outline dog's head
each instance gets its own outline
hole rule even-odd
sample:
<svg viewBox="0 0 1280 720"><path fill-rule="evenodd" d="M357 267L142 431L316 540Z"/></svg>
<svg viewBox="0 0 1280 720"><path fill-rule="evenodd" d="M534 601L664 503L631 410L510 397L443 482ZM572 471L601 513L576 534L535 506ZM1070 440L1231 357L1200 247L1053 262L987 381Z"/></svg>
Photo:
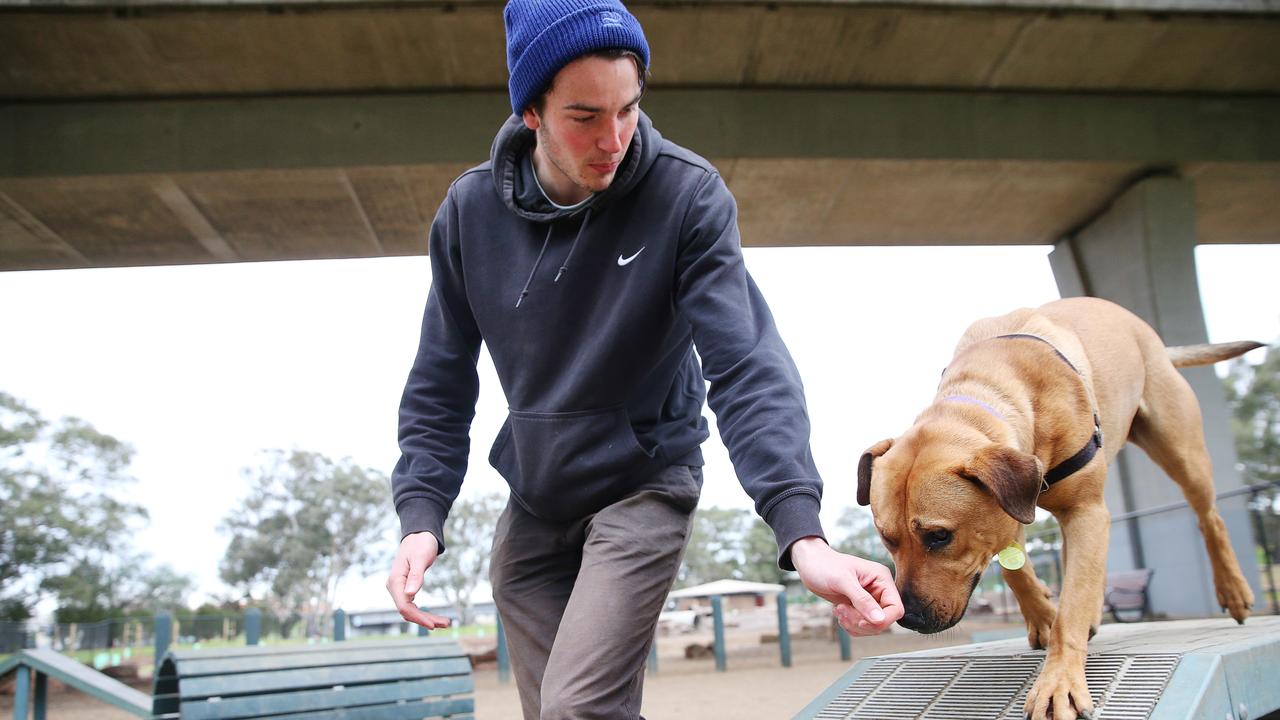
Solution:
<svg viewBox="0 0 1280 720"><path fill-rule="evenodd" d="M993 556L1019 536L1020 524L1032 523L1042 475L1042 466L1034 456L1000 445L963 426L933 423L918 424L897 440L883 440L865 451L858 466L858 504L871 506L876 526L896 565L896 580L906 611L899 625L928 634L948 629L961 619L977 582Z"/></svg>

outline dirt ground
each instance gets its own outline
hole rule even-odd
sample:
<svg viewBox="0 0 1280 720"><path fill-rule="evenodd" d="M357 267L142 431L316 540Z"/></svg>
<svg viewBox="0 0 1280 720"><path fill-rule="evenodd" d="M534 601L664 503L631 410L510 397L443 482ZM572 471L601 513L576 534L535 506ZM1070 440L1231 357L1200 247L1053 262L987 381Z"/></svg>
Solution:
<svg viewBox="0 0 1280 720"><path fill-rule="evenodd" d="M658 671L646 676L643 712L647 720L729 717L769 719L792 717L850 668L859 658L970 642L971 632L1010 629L1020 625L987 621L965 621L952 630L928 637L900 630L872 638L853 639L851 662L841 661L837 641L822 637L792 637L792 668L782 668L777 643L761 641L768 621L746 621L726 632L727 672L716 672L713 658L685 659L685 646L711 643L710 633L660 637ZM481 665L475 672L476 720L518 720L521 714L514 683L500 684L494 664ZM50 687L48 719L53 720L127 720L133 716L70 689ZM0 696L0 718L12 717L12 695ZM135 686L145 692L151 691L148 681Z"/></svg>

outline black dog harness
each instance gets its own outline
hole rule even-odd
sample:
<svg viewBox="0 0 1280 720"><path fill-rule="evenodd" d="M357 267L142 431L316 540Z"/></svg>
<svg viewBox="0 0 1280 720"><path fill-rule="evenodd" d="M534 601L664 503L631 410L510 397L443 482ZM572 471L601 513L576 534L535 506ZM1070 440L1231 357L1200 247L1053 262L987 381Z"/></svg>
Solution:
<svg viewBox="0 0 1280 720"><path fill-rule="evenodd" d="M1090 395L1090 402L1094 406L1093 413L1094 433L1082 449L1044 474L1041 492L1047 491L1051 485L1070 476L1088 464L1103 446L1103 435L1097 410L1090 391L1086 384L1086 393ZM1037 335L1026 333L1017 333L997 336L993 339L1030 339L1039 341L1048 345L1061 360L1083 379L1083 374L1059 349L1046 339Z"/></svg>

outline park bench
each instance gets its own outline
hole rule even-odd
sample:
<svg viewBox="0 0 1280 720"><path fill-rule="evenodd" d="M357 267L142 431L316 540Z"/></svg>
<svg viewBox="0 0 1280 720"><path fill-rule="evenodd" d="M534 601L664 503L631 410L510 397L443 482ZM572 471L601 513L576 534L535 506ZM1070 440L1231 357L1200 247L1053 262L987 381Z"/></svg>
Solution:
<svg viewBox="0 0 1280 720"><path fill-rule="evenodd" d="M458 644L450 640L417 639L334 643L294 646L245 646L225 649L169 651L156 671L152 712L156 719L206 720L279 716L295 720L345 717L372 720L403 720L427 718L472 719L474 711L473 684L470 661Z"/></svg>
<svg viewBox="0 0 1280 720"><path fill-rule="evenodd" d="M1153 569L1138 569L1107 574L1104 596L1105 606L1116 622L1136 622L1147 618L1150 614L1148 587L1153 573ZM1137 616L1122 617L1121 613L1131 613L1137 610Z"/></svg>

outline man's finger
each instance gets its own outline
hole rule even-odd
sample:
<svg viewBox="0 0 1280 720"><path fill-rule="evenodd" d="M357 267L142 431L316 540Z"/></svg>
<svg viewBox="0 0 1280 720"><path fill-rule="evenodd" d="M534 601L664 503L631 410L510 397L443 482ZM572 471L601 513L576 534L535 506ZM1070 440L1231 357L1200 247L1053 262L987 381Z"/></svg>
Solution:
<svg viewBox="0 0 1280 720"><path fill-rule="evenodd" d="M886 621L887 617L880 605L852 576L842 589L849 600L854 610L864 618L877 625L881 625Z"/></svg>
<svg viewBox="0 0 1280 720"><path fill-rule="evenodd" d="M900 594L891 576L887 572L875 573L865 589L874 597L890 619L894 621L901 618L904 611Z"/></svg>
<svg viewBox="0 0 1280 720"><path fill-rule="evenodd" d="M420 555L408 558L408 568L407 579L403 586L403 591L407 599L411 600L421 588L426 570L426 564L424 559Z"/></svg>
<svg viewBox="0 0 1280 720"><path fill-rule="evenodd" d="M407 575L408 567L407 561L403 558L398 556L394 560L387 580L386 587L393 597L398 599L399 595L402 594Z"/></svg>

